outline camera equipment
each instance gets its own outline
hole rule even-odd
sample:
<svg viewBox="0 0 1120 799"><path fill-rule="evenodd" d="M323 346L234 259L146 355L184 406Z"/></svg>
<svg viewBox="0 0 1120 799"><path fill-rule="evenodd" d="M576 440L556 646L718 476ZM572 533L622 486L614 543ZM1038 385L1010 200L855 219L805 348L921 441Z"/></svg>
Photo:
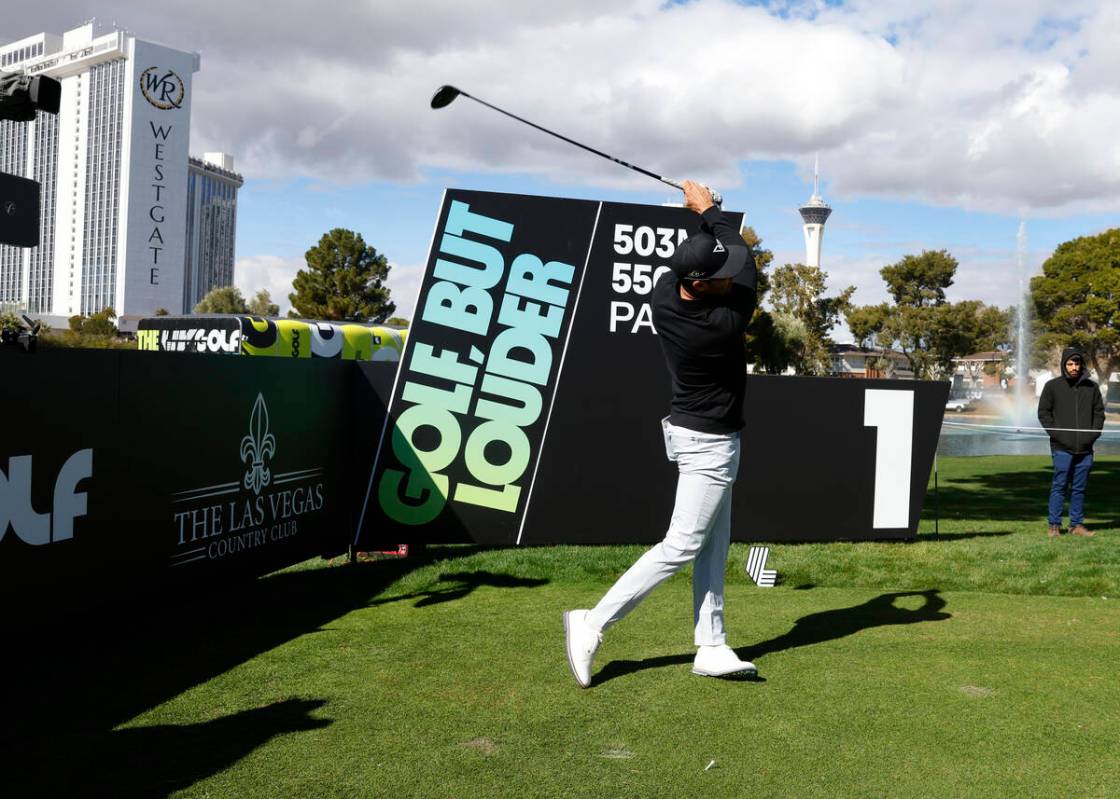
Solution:
<svg viewBox="0 0 1120 799"><path fill-rule="evenodd" d="M0 119L18 121L33 121L37 110L57 115L60 106L61 92L61 82L47 76L30 76L20 73L0 72Z"/></svg>
<svg viewBox="0 0 1120 799"><path fill-rule="evenodd" d="M40 187L38 182L17 176L0 173L0 243L23 247L36 247L40 242ZM29 76L21 73L0 71L0 120L19 122L33 121L37 111L57 115L60 106L61 84L55 79L45 76Z"/></svg>
<svg viewBox="0 0 1120 799"><path fill-rule="evenodd" d="M21 314L21 320L25 329L21 330L9 328L0 328L0 344L8 344L20 346L27 352L34 352L36 348L38 335L42 325L26 316Z"/></svg>
<svg viewBox="0 0 1120 799"><path fill-rule="evenodd" d="M439 88L432 98L430 104L432 109L440 109L448 105L461 95L543 132L604 158L683 191L683 186L680 182L664 177L566 137L509 112L471 95L455 86L445 85ZM712 192L713 202L717 205L722 205L722 198L716 190L708 189Z"/></svg>

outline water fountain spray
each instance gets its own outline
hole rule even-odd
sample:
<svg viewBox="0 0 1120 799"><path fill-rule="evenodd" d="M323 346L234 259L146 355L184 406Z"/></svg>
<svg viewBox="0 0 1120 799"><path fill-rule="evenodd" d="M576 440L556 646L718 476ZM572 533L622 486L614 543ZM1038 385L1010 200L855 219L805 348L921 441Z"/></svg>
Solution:
<svg viewBox="0 0 1120 799"><path fill-rule="evenodd" d="M1029 358L1028 345L1029 283L1026 264L1026 252L1027 242L1025 219L1021 219L1017 235L1017 261L1019 281L1018 289L1019 303L1017 318L1017 329L1015 379L1015 424L1026 424L1031 417L1028 410L1026 393L1028 381Z"/></svg>

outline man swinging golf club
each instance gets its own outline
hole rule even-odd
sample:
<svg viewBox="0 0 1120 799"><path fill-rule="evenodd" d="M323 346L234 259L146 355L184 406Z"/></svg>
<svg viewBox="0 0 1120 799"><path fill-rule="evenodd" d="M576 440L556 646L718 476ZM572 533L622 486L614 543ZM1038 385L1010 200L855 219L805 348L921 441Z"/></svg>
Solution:
<svg viewBox="0 0 1120 799"><path fill-rule="evenodd" d="M729 544L732 487L738 470L746 362L742 336L756 306L757 273L753 258L740 235L728 223L706 187L690 180L683 183L685 205L702 216L701 230L680 244L671 261L672 272L662 275L652 294L653 319L672 380L671 414L662 420L667 456L678 465L679 476L673 513L665 538L635 562L592 609L564 612L567 654L571 669L581 688L590 686L592 662L603 632L633 610L648 593L690 561L694 561L693 588L694 643L698 647L693 666L694 674L716 677L756 674L754 664L740 660L726 642L723 620L724 575Z"/></svg>

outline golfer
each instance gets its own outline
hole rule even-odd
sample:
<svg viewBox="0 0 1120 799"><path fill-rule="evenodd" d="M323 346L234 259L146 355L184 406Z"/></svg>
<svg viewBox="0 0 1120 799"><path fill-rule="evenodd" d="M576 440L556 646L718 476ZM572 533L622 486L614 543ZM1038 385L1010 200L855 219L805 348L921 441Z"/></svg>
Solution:
<svg viewBox="0 0 1120 799"><path fill-rule="evenodd" d="M1048 429L1054 470L1048 509L1048 535L1055 538L1061 534L1061 524L1067 489L1070 493L1069 508L1070 535L1088 537L1095 534L1084 526L1084 499L1088 478L1093 462L1093 447L1104 425L1104 407L1101 393L1096 383L1087 378L1086 354L1077 347L1066 347L1061 356L1061 376L1048 380L1039 398L1038 417L1041 425Z"/></svg>
<svg viewBox="0 0 1120 799"><path fill-rule="evenodd" d="M757 673L752 663L740 660L726 642L723 618L724 575L729 544L732 488L738 470L746 364L743 336L756 305L757 273L753 258L738 232L726 221L707 187L688 180L684 184L685 206L702 216L701 229L680 244L671 261L672 272L663 275L652 291L653 320L672 380L671 414L662 421L667 457L677 463L679 473L674 510L664 540L648 551L624 573L593 609L564 612L567 654L572 672L582 688L590 686L592 662L603 632L633 610L656 586L694 560L693 583L694 644L698 647L692 673L716 677Z"/></svg>

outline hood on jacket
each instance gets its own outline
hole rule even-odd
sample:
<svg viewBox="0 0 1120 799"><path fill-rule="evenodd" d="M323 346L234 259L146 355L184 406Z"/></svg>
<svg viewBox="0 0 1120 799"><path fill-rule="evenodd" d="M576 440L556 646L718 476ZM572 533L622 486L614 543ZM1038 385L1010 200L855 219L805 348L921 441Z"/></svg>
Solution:
<svg viewBox="0 0 1120 799"><path fill-rule="evenodd" d="M1060 361L1060 367L1061 375L1068 380L1072 379L1066 369L1066 361L1072 356L1077 356L1081 359L1082 367L1077 383L1087 379L1089 363L1086 352L1082 348L1075 346L1070 346L1063 349Z"/></svg>

